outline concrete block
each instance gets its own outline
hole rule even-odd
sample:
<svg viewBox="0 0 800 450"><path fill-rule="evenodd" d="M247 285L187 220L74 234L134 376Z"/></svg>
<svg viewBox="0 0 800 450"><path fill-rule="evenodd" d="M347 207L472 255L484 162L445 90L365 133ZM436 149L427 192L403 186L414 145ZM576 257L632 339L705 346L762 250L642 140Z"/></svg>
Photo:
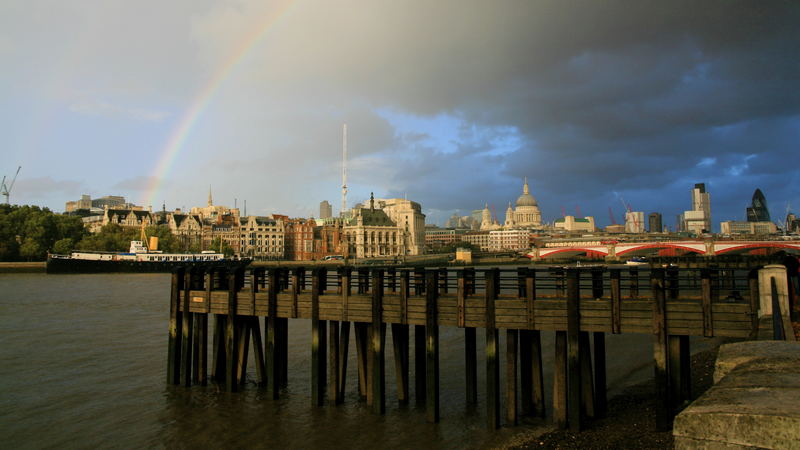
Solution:
<svg viewBox="0 0 800 450"><path fill-rule="evenodd" d="M775 341L752 341L725 345L720 348L715 374L716 384L675 418L673 429L675 448L690 449L800 448L800 344L795 342Z"/></svg>
<svg viewBox="0 0 800 450"><path fill-rule="evenodd" d="M759 360L772 361L778 362L780 360L788 359L789 362L793 361L800 365L800 344L797 342L781 341L747 341L722 345L719 350L715 366L714 379L715 385L730 372L738 366Z"/></svg>

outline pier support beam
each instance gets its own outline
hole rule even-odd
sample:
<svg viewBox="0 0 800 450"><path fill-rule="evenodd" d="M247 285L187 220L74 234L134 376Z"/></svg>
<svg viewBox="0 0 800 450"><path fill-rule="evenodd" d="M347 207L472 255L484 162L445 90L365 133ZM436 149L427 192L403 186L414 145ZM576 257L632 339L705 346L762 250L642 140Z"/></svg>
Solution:
<svg viewBox="0 0 800 450"><path fill-rule="evenodd" d="M326 353L326 348L327 322L320 319L320 313L319 300L321 289L321 269L313 269L312 273L311 312L311 346L312 372L311 377L312 401L312 405L317 406L322 406L324 402L327 370L326 365L327 360Z"/></svg>
<svg viewBox="0 0 800 450"><path fill-rule="evenodd" d="M357 362L359 396L361 400L367 400L368 376L368 343L369 339L368 334L368 328L369 324L362 322L354 322L354 326Z"/></svg>
<svg viewBox="0 0 800 450"><path fill-rule="evenodd" d="M651 269L651 290L653 294L653 334L655 373L656 394L659 403L656 409L656 428L663 431L671 428L672 417L674 412L670 394L671 390L669 368L668 364L669 358L669 351L666 322L665 269Z"/></svg>
<svg viewBox="0 0 800 450"><path fill-rule="evenodd" d="M573 432L581 430L581 406L582 402L581 385L580 317L580 295L579 286L580 274L579 270L570 268L566 274L567 314L567 401L568 423L569 429Z"/></svg>
<svg viewBox="0 0 800 450"><path fill-rule="evenodd" d="M192 376L193 346L194 334L193 330L194 322L194 315L190 311L190 296L191 270L184 271L183 290L183 294L181 300L183 310L181 320L182 320L181 355L181 362L180 367L181 377L181 381L186 387L190 387L192 383Z"/></svg>
<svg viewBox="0 0 800 450"><path fill-rule="evenodd" d="M278 354L278 329L277 306L277 295L280 290L279 269L269 269L268 274L268 314L265 320L266 331L265 348L268 387L273 399L279 399L281 372L280 363L280 358Z"/></svg>
<svg viewBox="0 0 800 450"><path fill-rule="evenodd" d="M426 330L424 325L414 325L415 373L415 401L418 406L425 405L426 401Z"/></svg>
<svg viewBox="0 0 800 450"><path fill-rule="evenodd" d="M237 281L237 271L242 269L235 269L227 272L228 292L228 306L225 333L225 350L226 354L225 377L225 384L227 392L236 392L238 383L237 370L238 355L236 342L237 338L237 326L238 324L236 319L238 282Z"/></svg>
<svg viewBox="0 0 800 450"><path fill-rule="evenodd" d="M439 330L437 318L438 280L438 271L434 270L428 270L425 275L426 277L426 287L425 291L426 301L426 369L426 382L427 386L426 405L426 417L428 422L435 423L439 421L440 410L439 399Z"/></svg>
<svg viewBox="0 0 800 450"><path fill-rule="evenodd" d="M408 404L409 400L409 326L402 324L392 324L392 333L393 347L395 366L395 375L397 387L398 404L403 405Z"/></svg>
<svg viewBox="0 0 800 450"><path fill-rule="evenodd" d="M384 354L386 327L383 321L383 270L379 269L374 269L371 274L372 302L372 334L371 338L372 368L372 405L373 413L378 414L385 414L385 359Z"/></svg>
<svg viewBox="0 0 800 450"><path fill-rule="evenodd" d="M553 414L554 421L559 429L566 429L568 424L567 403L567 331L555 331L555 349L553 395Z"/></svg>
<svg viewBox="0 0 800 450"><path fill-rule="evenodd" d="M473 326L464 328L465 346L466 398L467 404L474 405L478 403L478 389L477 366L477 353L476 330Z"/></svg>
<svg viewBox="0 0 800 450"><path fill-rule="evenodd" d="M180 304L181 294L183 286L184 272L184 268L177 268L172 272L170 302L170 309L168 337L167 383L175 385L180 384L181 350L182 352L181 340L182 334L182 315L180 309Z"/></svg>
<svg viewBox="0 0 800 450"><path fill-rule="evenodd" d="M486 337L486 381L487 385L486 389L487 401L487 426L491 431L500 427L500 402L499 369L499 340L498 331L495 325L495 302L498 286L498 269L490 269L485 271L485 307Z"/></svg>
<svg viewBox="0 0 800 450"><path fill-rule="evenodd" d="M508 425L517 425L517 367L519 334L518 330L507 330L506 335L507 352L506 357L506 420Z"/></svg>
<svg viewBox="0 0 800 450"><path fill-rule="evenodd" d="M594 361L594 377L595 399L595 417L601 417L605 415L607 411L606 355L605 338L605 333L601 332L593 332L593 339Z"/></svg>

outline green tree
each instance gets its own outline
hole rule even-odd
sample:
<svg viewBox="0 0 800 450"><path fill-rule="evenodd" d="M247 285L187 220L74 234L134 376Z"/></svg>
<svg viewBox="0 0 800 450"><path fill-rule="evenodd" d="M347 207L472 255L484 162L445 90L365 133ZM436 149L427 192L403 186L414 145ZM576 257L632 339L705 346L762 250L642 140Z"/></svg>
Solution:
<svg viewBox="0 0 800 450"><path fill-rule="evenodd" d="M20 247L20 256L28 261L34 261L43 260L46 255L46 249L43 249L40 245L35 239L31 238L27 238Z"/></svg>
<svg viewBox="0 0 800 450"><path fill-rule="evenodd" d="M87 236L80 241L75 247L81 250L120 252L128 251L130 247L130 241L139 239L138 231L133 229L126 229L116 224L107 224L101 228L100 232Z"/></svg>
<svg viewBox="0 0 800 450"><path fill-rule="evenodd" d="M227 257L228 257L234 254L233 248L226 242L221 239L221 237L215 237L211 243L211 250L223 253Z"/></svg>
<svg viewBox="0 0 800 450"><path fill-rule="evenodd" d="M166 253L174 253L182 251L182 244L178 238L172 233L167 225L159 225L157 226L150 226L145 229L146 234L149 240L150 237L158 237L158 249ZM147 245L149 245L148 241Z"/></svg>
<svg viewBox="0 0 800 450"><path fill-rule="evenodd" d="M54 243L52 252L56 254L60 254L65 255L69 254L75 246L75 244L72 238L62 238Z"/></svg>
<svg viewBox="0 0 800 450"><path fill-rule="evenodd" d="M80 240L87 234L80 218L56 214L46 208L26 205L0 205L0 260L4 261L25 260L43 260L49 250L53 249L56 242L65 238L69 238L76 242Z"/></svg>

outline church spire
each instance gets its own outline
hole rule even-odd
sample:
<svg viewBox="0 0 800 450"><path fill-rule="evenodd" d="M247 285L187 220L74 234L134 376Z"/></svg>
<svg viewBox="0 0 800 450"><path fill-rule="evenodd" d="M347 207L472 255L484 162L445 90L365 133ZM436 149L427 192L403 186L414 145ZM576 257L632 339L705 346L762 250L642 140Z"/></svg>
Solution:
<svg viewBox="0 0 800 450"><path fill-rule="evenodd" d="M208 203L209 208L210 207L213 206L212 197L211 185L209 185Z"/></svg>
<svg viewBox="0 0 800 450"><path fill-rule="evenodd" d="M529 189L527 179L527 177L524 178L523 194L529 194Z"/></svg>

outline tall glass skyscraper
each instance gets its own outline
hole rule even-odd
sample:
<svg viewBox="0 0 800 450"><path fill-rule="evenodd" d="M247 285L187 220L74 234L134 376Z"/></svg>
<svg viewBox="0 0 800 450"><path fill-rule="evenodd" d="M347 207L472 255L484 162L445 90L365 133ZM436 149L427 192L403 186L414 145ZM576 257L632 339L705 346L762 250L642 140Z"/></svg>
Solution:
<svg viewBox="0 0 800 450"><path fill-rule="evenodd" d="M756 189L753 195L751 207L747 207L747 222L770 222L770 216L765 197L760 189Z"/></svg>

